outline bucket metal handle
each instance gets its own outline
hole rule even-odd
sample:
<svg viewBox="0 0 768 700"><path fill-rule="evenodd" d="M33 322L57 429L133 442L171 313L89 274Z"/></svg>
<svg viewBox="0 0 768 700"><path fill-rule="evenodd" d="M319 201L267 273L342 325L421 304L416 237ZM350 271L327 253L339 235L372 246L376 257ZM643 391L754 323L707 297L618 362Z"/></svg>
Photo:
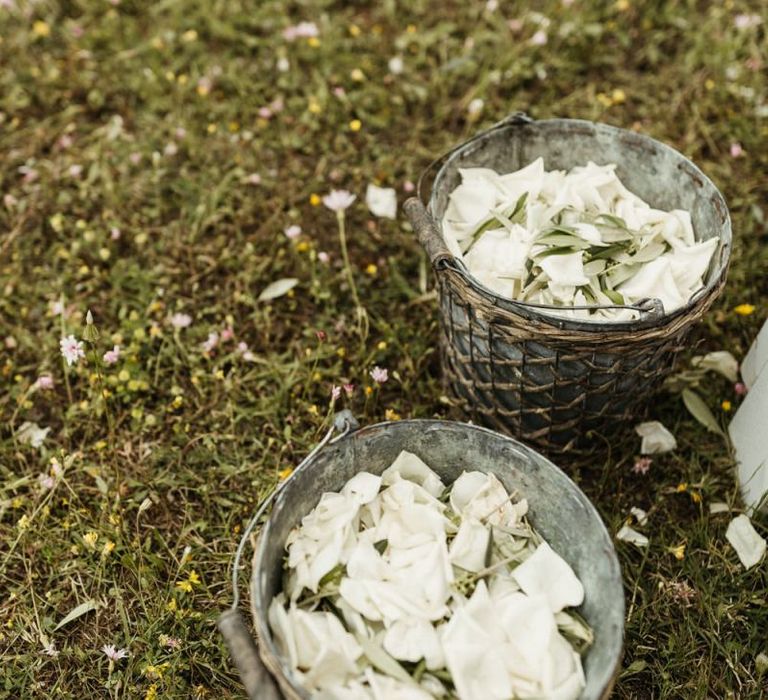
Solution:
<svg viewBox="0 0 768 700"><path fill-rule="evenodd" d="M258 652L257 646L239 609L240 593L238 582L242 557L251 534L267 510L281 491L315 456L325 446L336 442L359 428L359 424L350 411L345 409L335 415L333 424L323 438L292 472L290 476L280 483L263 499L245 528L235 553L232 574L233 602L229 609L220 615L216 623L226 643L247 693L249 700L282 700L282 696L272 676L264 664Z"/></svg>

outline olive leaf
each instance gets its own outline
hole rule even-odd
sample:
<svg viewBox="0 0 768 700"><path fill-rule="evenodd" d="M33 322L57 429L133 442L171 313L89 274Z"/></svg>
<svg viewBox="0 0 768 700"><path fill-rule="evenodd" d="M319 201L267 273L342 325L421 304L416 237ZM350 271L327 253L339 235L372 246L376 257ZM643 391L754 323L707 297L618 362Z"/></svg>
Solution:
<svg viewBox="0 0 768 700"><path fill-rule="evenodd" d="M700 395L690 389L687 388L682 391L682 398L686 407L693 417L701 424L710 431L718 434L723 435L722 429L718 423L710 409Z"/></svg>

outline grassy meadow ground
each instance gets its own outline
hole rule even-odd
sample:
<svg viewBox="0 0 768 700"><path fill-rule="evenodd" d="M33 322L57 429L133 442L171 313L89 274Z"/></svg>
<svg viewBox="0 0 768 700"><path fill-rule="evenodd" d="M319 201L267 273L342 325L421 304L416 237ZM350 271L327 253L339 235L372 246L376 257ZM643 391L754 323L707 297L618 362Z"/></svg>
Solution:
<svg viewBox="0 0 768 700"><path fill-rule="evenodd" d="M432 157L511 112L585 118L636 129L669 143L691 157L721 187L732 210L736 244L727 289L696 332L697 351L725 349L741 359L768 311L766 20L758 24L761 2L660 1L493 3L458 1L204 0L5 0L0 3L0 452L0 698L237 698L243 695L215 628L215 618L231 599L228 571L242 523L283 470L299 462L327 428L332 384L354 383L354 394L338 399L365 424L391 417L448 416L435 353L437 325L424 257L401 214L396 221L371 218L362 202L367 182L396 187L399 199ZM628 611L625 659L616 690L617 698L758 698L768 693L768 671L757 655L768 652L768 564L744 571L724 536L730 514L709 515L711 502L740 506L728 446L689 417L677 394L662 391L652 410L678 437L679 450L654 459L647 475L633 473L635 453L603 455L576 476L615 533L634 505L650 511L647 550L617 542L626 584ZM350 257L371 332L363 345L354 331L354 308L342 266L335 217L317 199L334 187L359 195L347 214ZM118 344L121 357L98 371L92 355L67 370L58 349L61 337L81 334L88 308L99 330L97 357ZM740 400L726 380L709 375L701 391L722 424ZM257 300L266 285L283 276L299 278L295 290L271 302ZM319 37L286 39L282 30L303 20L317 23ZM50 429L39 448L23 442L25 421ZM105 644L127 649L130 656L112 663L100 649ZM379 386L368 375L374 365L389 369L389 381ZM177 328L169 320L176 313L190 316L189 327ZM303 233L291 241L283 230L294 223ZM212 332L220 335L208 353L202 347ZM748 316L733 312L742 303L756 307ZM766 536L766 517L755 524Z"/></svg>

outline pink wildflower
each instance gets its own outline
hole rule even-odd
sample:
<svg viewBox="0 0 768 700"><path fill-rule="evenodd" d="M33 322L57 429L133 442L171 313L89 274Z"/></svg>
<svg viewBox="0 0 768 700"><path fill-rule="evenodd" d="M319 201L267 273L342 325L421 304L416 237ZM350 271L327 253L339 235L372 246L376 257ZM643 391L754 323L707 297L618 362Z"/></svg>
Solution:
<svg viewBox="0 0 768 700"><path fill-rule="evenodd" d="M113 645L104 645L100 650L107 656L110 661L115 662L119 660L129 656L128 650L124 648L118 649Z"/></svg>
<svg viewBox="0 0 768 700"><path fill-rule="evenodd" d="M729 151L732 158L736 158L740 157L744 155L744 151L742 145L738 142L731 143Z"/></svg>
<svg viewBox="0 0 768 700"><path fill-rule="evenodd" d="M114 345L113 349L106 352L103 356L103 360L106 364L111 365L116 363L119 359L121 353L119 345Z"/></svg>
<svg viewBox="0 0 768 700"><path fill-rule="evenodd" d="M338 385L333 385L331 391L331 396L332 402L334 402L340 398L341 394L341 387L337 386Z"/></svg>
<svg viewBox="0 0 768 700"><path fill-rule="evenodd" d="M187 327L191 324L193 319L190 315L183 313L174 313L170 318L170 322L173 327L178 329L182 329Z"/></svg>
<svg viewBox="0 0 768 700"><path fill-rule="evenodd" d="M351 397L355 390L355 385L351 383L347 383L343 384L343 389L348 397Z"/></svg>
<svg viewBox="0 0 768 700"><path fill-rule="evenodd" d="M60 350L69 367L75 364L77 364L79 360L85 357L85 353L82 341L78 341L73 335L70 335L60 340Z"/></svg>
<svg viewBox="0 0 768 700"><path fill-rule="evenodd" d="M34 385L36 389L44 390L48 390L53 389L54 385L54 381L52 376L48 374L43 374L38 377Z"/></svg>
<svg viewBox="0 0 768 700"><path fill-rule="evenodd" d="M633 474L643 475L647 474L650 468L652 461L652 459L648 457L639 457L635 462L632 468Z"/></svg>
<svg viewBox="0 0 768 700"><path fill-rule="evenodd" d="M284 229L284 233L288 239L293 240L297 239L302 233L302 228L298 225L294 224L289 226Z"/></svg>
<svg viewBox="0 0 768 700"><path fill-rule="evenodd" d="M299 24L287 27L283 31L283 37L288 41L293 41L298 38L313 38L319 36L319 30L317 26L314 22L300 22Z"/></svg>
<svg viewBox="0 0 768 700"><path fill-rule="evenodd" d="M225 342L230 340L234 338L234 331L232 327L228 326L222 330L220 337L221 342Z"/></svg>
<svg viewBox="0 0 768 700"><path fill-rule="evenodd" d="M215 349L219 342L219 334L214 331L210 332L206 341L202 345L204 352L209 353Z"/></svg>
<svg viewBox="0 0 768 700"><path fill-rule="evenodd" d="M387 368L382 368L376 365L370 372L371 378L377 383L382 384L386 382L389 377Z"/></svg>
<svg viewBox="0 0 768 700"><path fill-rule="evenodd" d="M330 260L330 257L328 253L324 251L320 251L319 253L318 251L318 259L321 263L326 264L328 264Z"/></svg>
<svg viewBox="0 0 768 700"><path fill-rule="evenodd" d="M329 194L325 195L322 199L324 205L329 209L337 213L345 211L355 200L357 196L345 190L332 190Z"/></svg>

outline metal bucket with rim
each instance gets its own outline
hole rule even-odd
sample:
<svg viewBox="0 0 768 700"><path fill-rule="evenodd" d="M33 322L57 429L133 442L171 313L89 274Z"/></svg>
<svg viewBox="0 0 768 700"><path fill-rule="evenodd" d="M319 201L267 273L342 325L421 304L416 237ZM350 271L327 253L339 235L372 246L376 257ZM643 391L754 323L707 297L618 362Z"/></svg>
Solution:
<svg viewBox="0 0 768 700"><path fill-rule="evenodd" d="M260 507L245 532L236 558L232 582L236 592L239 561L250 532L272 501L272 509L258 539L252 565L251 607L258 648L238 610L238 593L231 608L218 622L251 700L306 699L311 695L299 685L281 658L269 627L267 613L272 599L281 589L287 535L317 504L323 491L337 491L360 470L378 474L388 467L403 449L420 456L447 483L451 483L465 470L477 470L495 474L509 492L516 490L529 501L529 517L533 526L571 566L584 585L585 600L578 610L594 630L594 642L583 659L587 685L580 700L596 700L608 697L616 677L622 654L624 618L624 596L620 569L612 541L596 509L578 487L553 463L515 440L482 427L442 420L408 420L372 425L360 430L349 412L340 413L333 429L272 496Z"/></svg>
<svg viewBox="0 0 768 700"><path fill-rule="evenodd" d="M439 294L440 345L444 379L465 414L474 421L517 437L550 455L578 456L592 452L591 434L614 443L628 425L642 419L650 398L673 368L678 353L685 348L689 332L718 296L724 286L731 248L731 226L727 205L715 185L689 160L674 149L644 135L608 125L573 119L533 120L518 113L465 142L434 162L421 178L437 170L429 195L421 193L403 205L434 270ZM599 165L617 163L616 173L627 188L657 208L689 210L697 240L716 238L720 241L704 279L704 285L683 307L666 314L659 300L650 299L629 308L638 312L637 320L624 322L593 322L553 315L554 307L502 298L480 283L448 249L439 226L451 192L460 182L459 168L483 167L506 173L518 170L541 156L547 169L568 169L592 161Z"/></svg>

